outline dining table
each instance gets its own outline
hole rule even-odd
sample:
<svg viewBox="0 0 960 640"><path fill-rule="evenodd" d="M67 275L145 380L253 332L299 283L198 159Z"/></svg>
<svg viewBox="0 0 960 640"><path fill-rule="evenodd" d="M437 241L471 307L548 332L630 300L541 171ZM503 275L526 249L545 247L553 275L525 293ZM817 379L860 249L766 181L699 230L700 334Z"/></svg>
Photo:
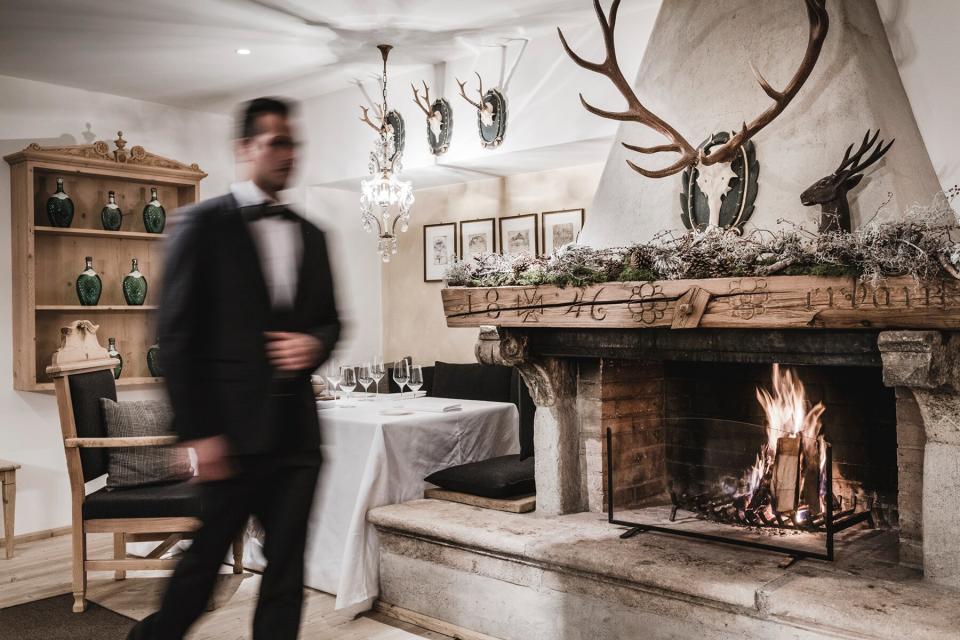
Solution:
<svg viewBox="0 0 960 640"><path fill-rule="evenodd" d="M382 394L376 397L317 402L323 439L323 463L310 519L305 558L305 586L336 595L335 609L342 614L355 615L371 608L379 592L379 544L376 529L366 521L367 512L376 507L423 498L427 484L424 478L437 470L519 452L518 411L513 403L424 397L414 397L408 392L402 401L398 394ZM245 564L253 569L263 569L262 534L253 523L245 548Z"/></svg>

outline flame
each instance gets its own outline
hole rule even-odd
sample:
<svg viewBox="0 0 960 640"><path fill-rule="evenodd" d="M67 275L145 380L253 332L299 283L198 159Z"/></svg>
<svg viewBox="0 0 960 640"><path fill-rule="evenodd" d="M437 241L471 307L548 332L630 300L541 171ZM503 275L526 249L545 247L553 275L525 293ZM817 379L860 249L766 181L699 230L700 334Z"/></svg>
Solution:
<svg viewBox="0 0 960 640"><path fill-rule="evenodd" d="M804 456L809 455L810 447L805 445L813 443L819 438L822 427L821 417L826 409L821 402L809 408L805 388L795 373L789 369L781 370L779 364L773 364L772 391L761 388L757 388L757 398L765 413L766 423L767 443L763 445L755 463L745 474L743 483L744 489L741 494L751 496L757 491L773 464L776 455L779 438L786 436L803 438L801 448ZM825 446L820 446L821 458L818 462L822 471L825 461Z"/></svg>

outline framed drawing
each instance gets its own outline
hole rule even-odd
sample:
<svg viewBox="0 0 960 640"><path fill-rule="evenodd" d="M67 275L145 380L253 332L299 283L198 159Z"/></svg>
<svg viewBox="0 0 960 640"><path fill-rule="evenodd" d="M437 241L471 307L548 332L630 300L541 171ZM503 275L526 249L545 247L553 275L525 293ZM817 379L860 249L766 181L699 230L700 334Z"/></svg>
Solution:
<svg viewBox="0 0 960 640"><path fill-rule="evenodd" d="M496 252L495 235L495 218L490 218L460 222L460 250L461 258L466 260L471 259L479 255Z"/></svg>
<svg viewBox="0 0 960 640"><path fill-rule="evenodd" d="M558 211L544 212L542 216L542 247L544 255L551 255L557 250L568 244L576 242L584 222L585 212L584 208Z"/></svg>
<svg viewBox="0 0 960 640"><path fill-rule="evenodd" d="M505 256L525 254L536 257L539 253L538 218L537 214L529 214L499 218L499 231L500 253Z"/></svg>
<svg viewBox="0 0 960 640"><path fill-rule="evenodd" d="M423 228L424 272L424 282L437 282L443 280L446 270L454 261L457 255L456 230L456 223L426 224Z"/></svg>

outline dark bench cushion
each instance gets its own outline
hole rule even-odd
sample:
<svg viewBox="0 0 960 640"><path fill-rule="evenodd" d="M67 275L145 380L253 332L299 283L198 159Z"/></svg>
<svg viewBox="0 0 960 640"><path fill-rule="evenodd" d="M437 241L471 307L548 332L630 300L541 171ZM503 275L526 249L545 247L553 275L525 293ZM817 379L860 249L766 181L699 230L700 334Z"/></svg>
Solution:
<svg viewBox="0 0 960 640"><path fill-rule="evenodd" d="M488 460L451 467L430 475L425 480L444 489L489 498L502 499L535 493L534 461L532 457L522 460L518 454L492 458Z"/></svg>
<svg viewBox="0 0 960 640"><path fill-rule="evenodd" d="M437 361L435 365L431 395L436 397L469 400L478 400L498 402L511 402L511 390L512 368L498 365L464 364L454 364Z"/></svg>
<svg viewBox="0 0 960 640"><path fill-rule="evenodd" d="M201 506L197 484L190 482L179 482L169 484L123 489L114 489L104 488L86 496L83 505L83 520L110 518L194 517L201 517Z"/></svg>

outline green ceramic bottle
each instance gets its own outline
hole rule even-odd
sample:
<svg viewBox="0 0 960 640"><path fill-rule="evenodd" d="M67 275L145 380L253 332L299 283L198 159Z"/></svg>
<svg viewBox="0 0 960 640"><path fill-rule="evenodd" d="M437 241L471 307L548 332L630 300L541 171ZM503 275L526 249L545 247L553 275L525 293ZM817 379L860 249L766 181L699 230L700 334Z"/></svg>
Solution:
<svg viewBox="0 0 960 640"><path fill-rule="evenodd" d="M153 187L151 190L151 199L144 208L143 215L144 226L147 232L152 233L162 233L165 226L165 210L158 199L157 188Z"/></svg>
<svg viewBox="0 0 960 640"><path fill-rule="evenodd" d="M63 177L56 177L56 192L48 198L46 205L47 215L51 226L58 227L70 227L74 214L74 205L72 201L64 191L63 186Z"/></svg>
<svg viewBox="0 0 960 640"><path fill-rule="evenodd" d="M86 306L94 306L98 304L102 290L102 282L100 277L93 268L93 257L85 257L85 270L76 278L75 287L80 304Z"/></svg>
<svg viewBox="0 0 960 640"><path fill-rule="evenodd" d="M102 225L104 230L118 231L121 227L123 214L116 202L114 191L109 191L108 202L101 211L101 219Z"/></svg>
<svg viewBox="0 0 960 640"><path fill-rule="evenodd" d="M124 297L128 305L143 305L147 294L147 281L138 268L138 262L136 258L133 258L131 271L124 279L122 283L122 288Z"/></svg>
<svg viewBox="0 0 960 640"><path fill-rule="evenodd" d="M123 359L116 347L116 339L111 336L108 340L108 347L107 352L110 357L118 359L120 362L114 369L114 375L115 379L119 379L123 366Z"/></svg>
<svg viewBox="0 0 960 640"><path fill-rule="evenodd" d="M147 352L147 363L151 376L158 377L162 377L162 371L160 367L159 357L159 337L154 345L150 346Z"/></svg>

